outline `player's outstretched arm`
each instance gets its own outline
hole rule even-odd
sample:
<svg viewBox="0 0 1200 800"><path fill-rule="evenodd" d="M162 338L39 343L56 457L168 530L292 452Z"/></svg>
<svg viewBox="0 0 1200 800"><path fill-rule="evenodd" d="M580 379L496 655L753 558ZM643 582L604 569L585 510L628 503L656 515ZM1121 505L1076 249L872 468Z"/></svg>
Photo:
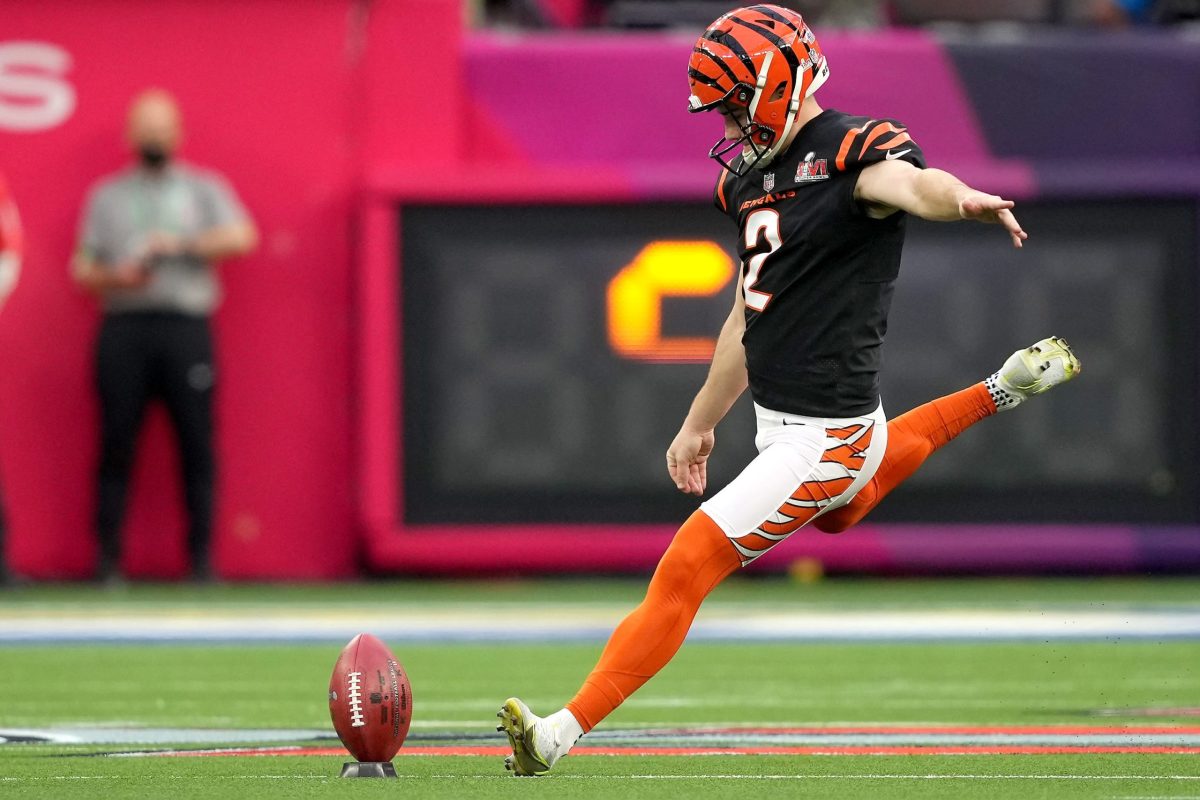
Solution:
<svg viewBox="0 0 1200 800"><path fill-rule="evenodd" d="M735 281L736 298L733 308L720 333L707 379L695 398L682 426L666 453L668 471L677 488L686 493L699 496L704 493L707 483L707 461L715 443L715 428L745 389L748 382L742 338L745 327L745 310L739 281Z"/></svg>
<svg viewBox="0 0 1200 800"><path fill-rule="evenodd" d="M872 216L883 217L898 209L933 221L950 221L966 219L1002 225L1010 235L1014 246L1020 248L1027 237L1012 211L1013 201L973 189L951 174L939 169L920 169L907 162L896 160L874 163L860 171L854 197L868 207Z"/></svg>

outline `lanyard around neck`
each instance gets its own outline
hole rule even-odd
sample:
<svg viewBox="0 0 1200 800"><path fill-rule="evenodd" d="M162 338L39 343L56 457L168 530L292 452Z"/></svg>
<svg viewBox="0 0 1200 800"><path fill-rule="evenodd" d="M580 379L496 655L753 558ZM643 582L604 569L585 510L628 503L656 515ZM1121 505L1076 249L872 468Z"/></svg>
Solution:
<svg viewBox="0 0 1200 800"><path fill-rule="evenodd" d="M184 233L183 224L187 195L183 182L174 175L165 175L160 178L150 178L141 174L135 184L131 207L135 225L139 231L160 231L177 234Z"/></svg>

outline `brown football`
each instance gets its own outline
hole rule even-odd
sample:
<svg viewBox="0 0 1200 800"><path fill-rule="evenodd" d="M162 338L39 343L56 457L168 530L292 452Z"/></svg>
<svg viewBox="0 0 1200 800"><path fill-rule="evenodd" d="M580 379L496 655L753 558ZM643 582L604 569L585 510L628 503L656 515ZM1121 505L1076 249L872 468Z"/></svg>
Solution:
<svg viewBox="0 0 1200 800"><path fill-rule="evenodd" d="M411 721L412 698L410 682L403 668L385 644L371 634L362 633L352 639L342 651L334 667L329 686L329 707L334 728L345 747L356 760L362 762L386 762L393 758L407 736Z"/></svg>

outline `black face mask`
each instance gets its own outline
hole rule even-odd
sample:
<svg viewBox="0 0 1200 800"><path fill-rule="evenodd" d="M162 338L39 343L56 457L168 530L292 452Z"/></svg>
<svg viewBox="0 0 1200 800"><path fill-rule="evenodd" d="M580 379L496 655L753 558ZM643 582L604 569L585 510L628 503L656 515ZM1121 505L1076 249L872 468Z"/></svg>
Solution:
<svg viewBox="0 0 1200 800"><path fill-rule="evenodd" d="M163 167L169 159L169 154L161 145L154 143L139 144L138 150L138 154L141 161L144 166L150 169L159 169Z"/></svg>

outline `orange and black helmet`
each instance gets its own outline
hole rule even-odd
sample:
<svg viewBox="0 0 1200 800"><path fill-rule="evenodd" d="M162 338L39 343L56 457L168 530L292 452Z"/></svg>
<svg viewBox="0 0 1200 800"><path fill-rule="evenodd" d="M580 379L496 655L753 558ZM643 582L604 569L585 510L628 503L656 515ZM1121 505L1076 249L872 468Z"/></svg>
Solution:
<svg viewBox="0 0 1200 800"><path fill-rule="evenodd" d="M697 41L690 58L688 72L690 88L689 111L698 112L721 108L737 117L743 135L734 141L723 136L708 154L730 170L741 174L751 167L765 168L783 147L803 101L825 82L829 72L827 62L811 30L796 11L765 4L736 9L718 18ZM740 152L745 156L737 169L731 163Z"/></svg>

